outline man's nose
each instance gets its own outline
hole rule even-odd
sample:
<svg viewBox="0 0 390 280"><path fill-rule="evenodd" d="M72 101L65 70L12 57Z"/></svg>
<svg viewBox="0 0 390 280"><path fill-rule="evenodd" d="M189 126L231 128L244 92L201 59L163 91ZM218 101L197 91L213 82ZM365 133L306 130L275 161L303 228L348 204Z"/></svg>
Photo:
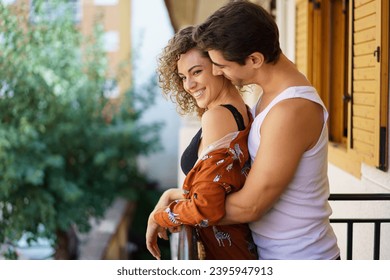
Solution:
<svg viewBox="0 0 390 280"><path fill-rule="evenodd" d="M213 64L212 69L212 74L215 76L223 75L223 72L220 68Z"/></svg>

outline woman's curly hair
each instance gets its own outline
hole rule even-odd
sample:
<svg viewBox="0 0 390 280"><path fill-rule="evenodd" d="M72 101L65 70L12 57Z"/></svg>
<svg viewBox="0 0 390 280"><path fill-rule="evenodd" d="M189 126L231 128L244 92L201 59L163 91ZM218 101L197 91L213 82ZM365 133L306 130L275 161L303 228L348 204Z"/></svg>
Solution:
<svg viewBox="0 0 390 280"><path fill-rule="evenodd" d="M200 116L204 113L205 109L198 107L195 99L184 90L182 81L178 74L177 63L181 55L194 48L199 49L203 56L209 57L207 52L201 50L193 40L192 38L193 26L189 26L178 31L169 41L167 46L163 50L158 59L158 63L157 72L160 86L165 97L170 98L173 102L177 104L177 110L179 114L183 115L195 112Z"/></svg>

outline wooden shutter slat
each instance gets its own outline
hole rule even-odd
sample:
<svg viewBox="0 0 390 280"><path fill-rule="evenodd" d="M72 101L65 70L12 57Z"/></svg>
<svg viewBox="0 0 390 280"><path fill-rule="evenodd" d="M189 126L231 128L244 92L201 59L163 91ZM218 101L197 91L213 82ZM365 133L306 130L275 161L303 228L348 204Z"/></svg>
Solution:
<svg viewBox="0 0 390 280"><path fill-rule="evenodd" d="M358 8L367 4L372 3L370 2L375 2L375 0L355 0L354 3L354 8Z"/></svg>
<svg viewBox="0 0 390 280"><path fill-rule="evenodd" d="M376 14L373 14L355 21L355 31L357 32L363 30L369 29L370 28L375 27L374 23L376 22Z"/></svg>
<svg viewBox="0 0 390 280"><path fill-rule="evenodd" d="M364 68L358 68L354 70L353 74L356 80L374 80L375 78L375 68L371 67L366 67Z"/></svg>
<svg viewBox="0 0 390 280"><path fill-rule="evenodd" d="M358 56L363 55L370 54L368 55L373 55L373 51L376 47L377 45L375 41L368 41L370 42L359 43L361 44L356 44L354 47L354 55Z"/></svg>
<svg viewBox="0 0 390 280"><path fill-rule="evenodd" d="M373 115L375 112L375 108L371 106L372 107L368 106L358 105L354 105L353 115L356 116L362 117L368 119L374 119Z"/></svg>
<svg viewBox="0 0 390 280"><path fill-rule="evenodd" d="M376 5L375 1L373 1L368 3L367 3L363 6L356 8L354 13L355 19L359 19L375 13L377 8Z"/></svg>
<svg viewBox="0 0 390 280"><path fill-rule="evenodd" d="M354 35L354 40L355 44L372 41L374 41L376 38L375 31L376 33L375 27L372 28L358 32L357 31Z"/></svg>
<svg viewBox="0 0 390 280"><path fill-rule="evenodd" d="M359 105L371 106L375 106L376 99L374 94L368 94L358 93L354 93L354 104Z"/></svg>
<svg viewBox="0 0 390 280"><path fill-rule="evenodd" d="M370 132L374 132L375 126L374 121L366 118L363 118L356 116L353 118L354 127L359 128L357 129L365 130Z"/></svg>

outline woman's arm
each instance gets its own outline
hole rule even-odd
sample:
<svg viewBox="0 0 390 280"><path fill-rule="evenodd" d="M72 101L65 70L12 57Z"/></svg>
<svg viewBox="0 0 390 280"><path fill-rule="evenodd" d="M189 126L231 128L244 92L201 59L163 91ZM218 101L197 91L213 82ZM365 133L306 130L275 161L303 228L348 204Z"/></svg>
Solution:
<svg viewBox="0 0 390 280"><path fill-rule="evenodd" d="M159 200L155 206L154 210L159 209L165 208L167 206L172 202L176 200L184 198L183 197L183 190L180 188L170 188L172 189L167 189L161 196Z"/></svg>
<svg viewBox="0 0 390 280"><path fill-rule="evenodd" d="M218 221L224 214L225 209L224 205L226 193L223 184L241 187L240 176L240 167L236 164L230 175L224 170L228 170L229 161L233 162L233 159L228 159L226 155L226 146L223 151L211 152L213 155L208 159L200 162L196 167L196 173L193 169L186 177L184 184L187 185L186 189L191 191L192 196L188 200L182 201L174 201L167 208L161 209L155 212L154 220L160 225L164 227L172 227L181 224L197 225L204 223L212 224ZM204 149L211 144L214 143L230 133L237 131L237 125L231 112L223 106L218 106L208 111L202 116L202 148ZM213 181L217 175L222 177L219 181ZM246 146L246 138L245 141L241 140ZM248 158L247 154L243 162ZM221 123L221 119L226 120ZM221 159L223 163L218 163Z"/></svg>
<svg viewBox="0 0 390 280"><path fill-rule="evenodd" d="M153 218L160 226L168 228L172 227L176 227L182 224L193 225L201 225L206 226L217 223L225 214L225 200L226 192L222 184L225 182L225 177L222 172L222 177L220 181L212 181L219 174L216 169L225 167L223 166L215 167L218 160L222 158L213 153L213 157L205 160L198 164L195 171L194 169L188 174L184 183L184 189L190 189L185 186L188 184L191 190L186 199L178 200L174 201L167 207L160 208L155 210Z"/></svg>

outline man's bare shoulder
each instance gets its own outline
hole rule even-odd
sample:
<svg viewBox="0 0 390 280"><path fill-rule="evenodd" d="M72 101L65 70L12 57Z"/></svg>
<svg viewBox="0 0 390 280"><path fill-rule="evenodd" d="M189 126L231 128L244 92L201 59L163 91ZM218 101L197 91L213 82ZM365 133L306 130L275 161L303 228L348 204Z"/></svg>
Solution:
<svg viewBox="0 0 390 280"><path fill-rule="evenodd" d="M262 135L266 136L272 132L275 137L286 137L291 141L298 140L305 150L306 150L313 146L317 141L322 129L324 122L324 116L322 106L319 104L303 98L294 98L286 100L280 102L272 108L264 121L262 128ZM280 131L277 136L275 134L275 130Z"/></svg>
<svg viewBox="0 0 390 280"><path fill-rule="evenodd" d="M323 112L322 106L319 104L310 100L302 98L291 98L281 101L272 108L267 116L268 118L268 115L272 118L278 117L283 119L288 122L293 121L297 119L305 119L309 117L314 117L319 114L322 116Z"/></svg>

